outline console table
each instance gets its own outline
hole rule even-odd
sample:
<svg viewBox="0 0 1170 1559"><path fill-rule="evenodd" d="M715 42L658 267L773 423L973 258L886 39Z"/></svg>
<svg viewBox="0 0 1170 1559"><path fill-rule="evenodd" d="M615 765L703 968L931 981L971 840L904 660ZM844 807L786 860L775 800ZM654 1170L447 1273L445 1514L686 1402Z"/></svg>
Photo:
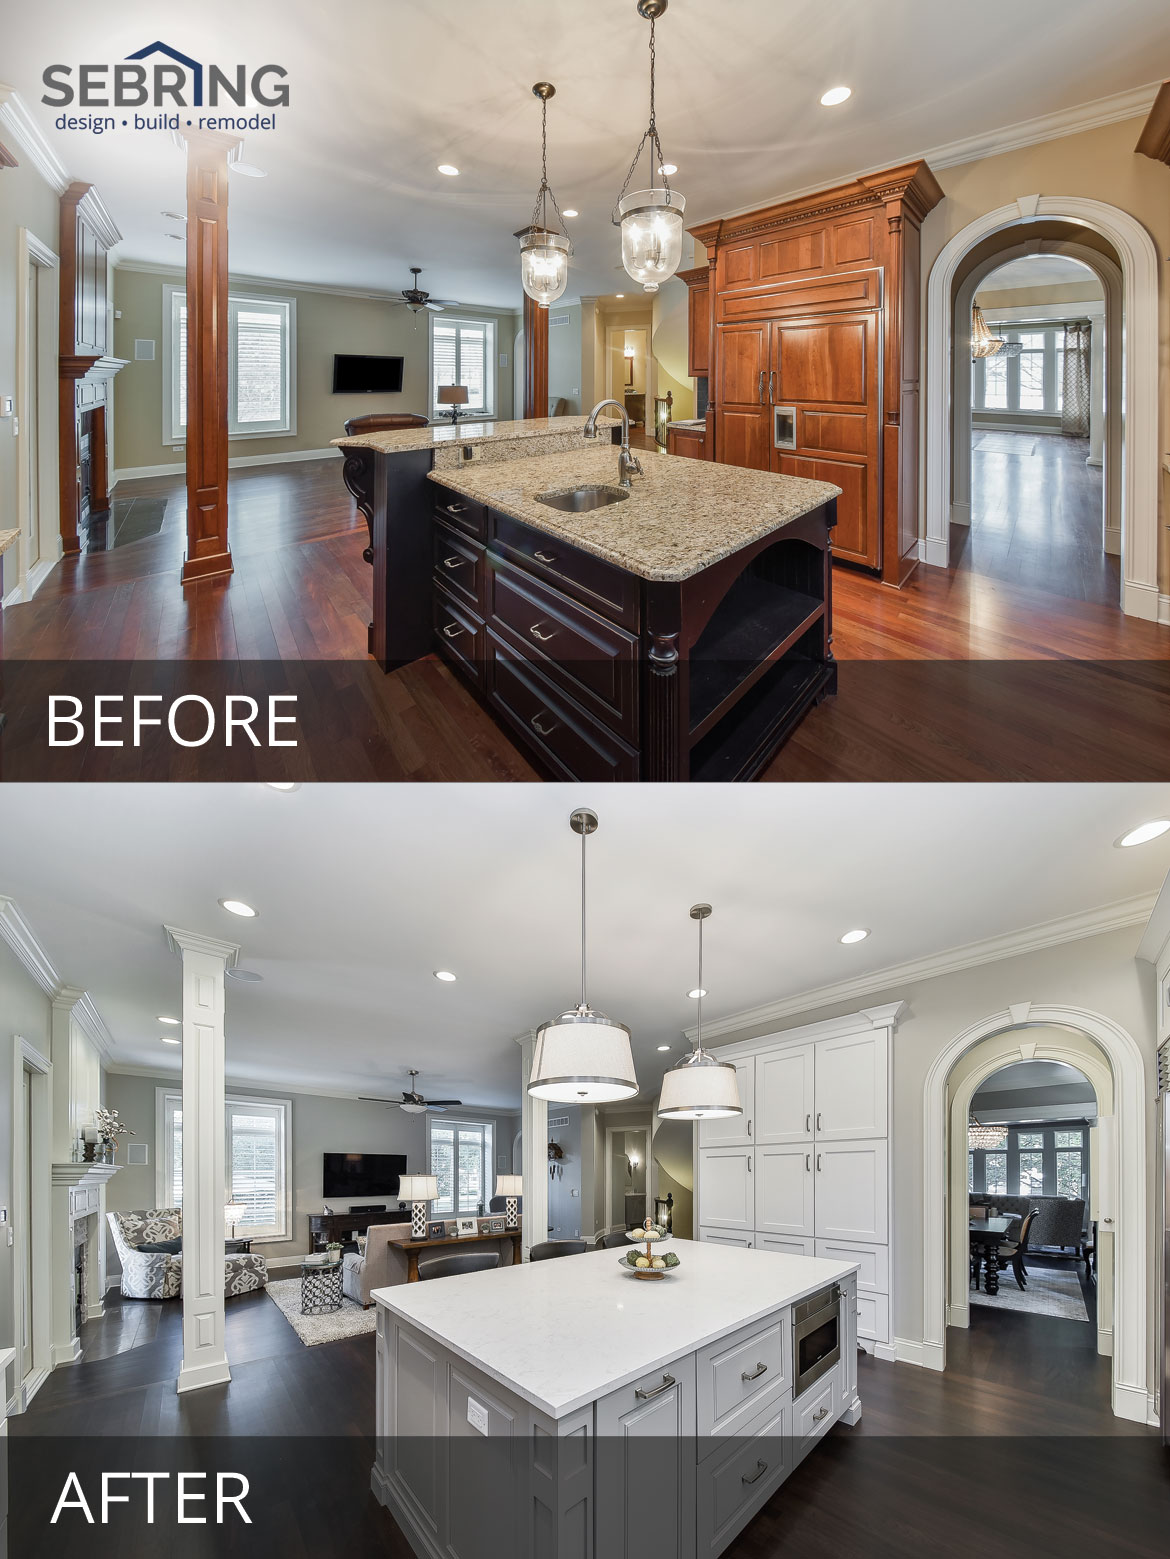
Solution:
<svg viewBox="0 0 1170 1559"><path fill-rule="evenodd" d="M515 1230L506 1230L503 1234L493 1233L407 1241L401 1245L406 1255L408 1268L407 1283L419 1282L418 1260L419 1253L429 1249L454 1247L472 1243L501 1242L506 1238L512 1241L512 1264L518 1264L522 1261L521 1230L518 1226Z"/></svg>
<svg viewBox="0 0 1170 1559"><path fill-rule="evenodd" d="M385 1211L377 1213L353 1213L309 1214L310 1232L314 1251L324 1250L331 1241L343 1241L358 1234L367 1234L369 1227L387 1224L409 1224L411 1216L410 1209L389 1208Z"/></svg>

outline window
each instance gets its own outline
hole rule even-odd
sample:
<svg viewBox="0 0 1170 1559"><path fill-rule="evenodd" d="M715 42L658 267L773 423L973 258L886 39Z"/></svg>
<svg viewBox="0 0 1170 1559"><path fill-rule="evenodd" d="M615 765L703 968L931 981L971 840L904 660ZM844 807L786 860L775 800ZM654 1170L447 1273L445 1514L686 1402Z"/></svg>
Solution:
<svg viewBox="0 0 1170 1559"><path fill-rule="evenodd" d="M229 1094L225 1106L225 1204L230 1200L245 1210L234 1221L237 1233L255 1240L283 1241L291 1238L290 1176L291 1140L291 1100L254 1099ZM157 1111L159 1118L156 1193L159 1207L183 1207L182 1126L182 1093L157 1090Z"/></svg>
<svg viewBox="0 0 1170 1559"><path fill-rule="evenodd" d="M1004 1128L1006 1141L1001 1151L968 1150L968 1191L978 1195L1000 1195L1088 1197L1088 1127L1083 1123L1060 1122L1051 1125Z"/></svg>
<svg viewBox="0 0 1170 1559"><path fill-rule="evenodd" d="M229 436L237 438L295 434L295 300L228 295ZM164 442L181 443L186 439L186 291L178 285L164 287L164 384L167 388L164 409Z"/></svg>
<svg viewBox="0 0 1170 1559"><path fill-rule="evenodd" d="M1063 395L1063 358L1065 326L1063 322L1050 326L1013 326L988 322L993 335L1020 343L1022 349L1018 357L1008 358L998 356L977 360L972 365L972 409L977 412L1001 412L1011 416L1057 416L1061 411Z"/></svg>
<svg viewBox="0 0 1170 1559"><path fill-rule="evenodd" d="M493 1126L489 1123L438 1121L428 1116L428 1151L430 1171L438 1180L439 1197L430 1204L436 1217L468 1216L485 1212L491 1195L493 1155Z"/></svg>
<svg viewBox="0 0 1170 1559"><path fill-rule="evenodd" d="M448 316L431 316L431 412L436 416L451 411L437 401L439 385L462 384L468 388L468 401L461 413L493 414L495 409L496 328L494 322L452 319Z"/></svg>

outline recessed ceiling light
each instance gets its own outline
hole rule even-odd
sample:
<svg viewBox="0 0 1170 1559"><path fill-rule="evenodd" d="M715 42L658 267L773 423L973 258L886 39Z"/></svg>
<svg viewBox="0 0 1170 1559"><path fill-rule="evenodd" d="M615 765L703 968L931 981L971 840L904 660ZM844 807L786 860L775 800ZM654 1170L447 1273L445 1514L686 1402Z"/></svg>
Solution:
<svg viewBox="0 0 1170 1559"><path fill-rule="evenodd" d="M298 791L301 787L301 782L264 782L267 788L271 788L280 792L293 792Z"/></svg>
<svg viewBox="0 0 1170 1559"><path fill-rule="evenodd" d="M567 218L576 218L579 214L578 210L571 208L566 208L562 214Z"/></svg>
<svg viewBox="0 0 1170 1559"><path fill-rule="evenodd" d="M658 171L661 176L668 177L674 175L678 170L677 166L672 163L665 163L659 167Z"/></svg>
<svg viewBox="0 0 1170 1559"><path fill-rule="evenodd" d="M179 1025L182 1020L168 1016L157 1016L155 1021L167 1025Z"/></svg>
<svg viewBox="0 0 1170 1559"><path fill-rule="evenodd" d="M696 988L689 991L687 994L690 999L697 999L701 997L706 996L707 992L705 988Z"/></svg>
<svg viewBox="0 0 1170 1559"><path fill-rule="evenodd" d="M444 163L437 166L437 171L446 176L458 176L460 170L452 164Z"/></svg>
<svg viewBox="0 0 1170 1559"><path fill-rule="evenodd" d="M186 235L178 233L168 233L166 236L179 241L185 241Z"/></svg>
<svg viewBox="0 0 1170 1559"><path fill-rule="evenodd" d="M615 296L616 298L620 299L624 298L625 294L623 293L616 293Z"/></svg>
<svg viewBox="0 0 1170 1559"><path fill-rule="evenodd" d="M820 103L824 106L835 106L847 100L851 95L851 89L845 86L837 86L826 91L820 98Z"/></svg>
<svg viewBox="0 0 1170 1559"><path fill-rule="evenodd" d="M437 980L447 983L454 982L458 976L447 970L436 970L433 975Z"/></svg>
<svg viewBox="0 0 1170 1559"><path fill-rule="evenodd" d="M181 1044L181 1040L175 1037L161 1036L161 1042L170 1045L177 1046Z"/></svg>
<svg viewBox="0 0 1170 1559"><path fill-rule="evenodd" d="M169 219L186 222L186 217L181 213L170 211L163 211L160 214Z"/></svg>
<svg viewBox="0 0 1170 1559"><path fill-rule="evenodd" d="M868 929L859 928L850 930L841 936L839 940L842 944L849 945L857 943L867 938L870 933Z"/></svg>
<svg viewBox="0 0 1170 1559"><path fill-rule="evenodd" d="M247 969L233 968L225 971L226 977L246 983L254 983L263 981L263 976L257 972Z"/></svg>
<svg viewBox="0 0 1170 1559"><path fill-rule="evenodd" d="M668 1045L664 1044L657 1047L659 1052L665 1052L669 1051L671 1047Z"/></svg>
<svg viewBox="0 0 1170 1559"><path fill-rule="evenodd" d="M255 909L243 901L225 898L218 901L221 907L234 915L245 918L254 918L259 914Z"/></svg>
<svg viewBox="0 0 1170 1559"><path fill-rule="evenodd" d="M1137 826L1120 837L1115 843L1118 848L1128 848L1149 842L1170 830L1170 819L1156 819Z"/></svg>

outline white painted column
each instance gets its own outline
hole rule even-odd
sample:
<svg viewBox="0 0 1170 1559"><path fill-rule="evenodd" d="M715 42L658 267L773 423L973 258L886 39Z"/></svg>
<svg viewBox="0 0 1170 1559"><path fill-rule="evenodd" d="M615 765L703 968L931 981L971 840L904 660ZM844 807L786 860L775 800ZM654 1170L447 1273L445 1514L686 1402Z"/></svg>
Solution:
<svg viewBox="0 0 1170 1559"><path fill-rule="evenodd" d="M547 1240L548 1216L548 1101L529 1095L527 1086L531 1073L537 1033L533 1030L516 1038L521 1050L523 1193L522 1241L523 1259L527 1262L531 1246Z"/></svg>
<svg viewBox="0 0 1170 1559"><path fill-rule="evenodd" d="M237 959L239 946L168 926L166 930L170 947L182 957L183 1017L182 1111L183 1115L183 1357L176 1387L180 1393L230 1381L225 1345L224 1296L225 1196L225 969Z"/></svg>
<svg viewBox="0 0 1170 1559"><path fill-rule="evenodd" d="M1089 452L1085 464L1096 467L1102 467L1105 414L1104 319L1103 315L1091 317L1090 380L1090 411Z"/></svg>

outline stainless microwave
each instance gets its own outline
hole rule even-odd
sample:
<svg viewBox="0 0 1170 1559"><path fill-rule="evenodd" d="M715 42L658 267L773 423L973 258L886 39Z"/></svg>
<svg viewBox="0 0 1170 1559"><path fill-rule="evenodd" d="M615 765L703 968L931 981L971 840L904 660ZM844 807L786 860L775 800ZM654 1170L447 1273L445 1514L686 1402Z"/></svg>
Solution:
<svg viewBox="0 0 1170 1559"><path fill-rule="evenodd" d="M794 1398L799 1396L817 1380L834 1367L841 1357L841 1290L837 1283L813 1295L795 1307L793 1312Z"/></svg>

